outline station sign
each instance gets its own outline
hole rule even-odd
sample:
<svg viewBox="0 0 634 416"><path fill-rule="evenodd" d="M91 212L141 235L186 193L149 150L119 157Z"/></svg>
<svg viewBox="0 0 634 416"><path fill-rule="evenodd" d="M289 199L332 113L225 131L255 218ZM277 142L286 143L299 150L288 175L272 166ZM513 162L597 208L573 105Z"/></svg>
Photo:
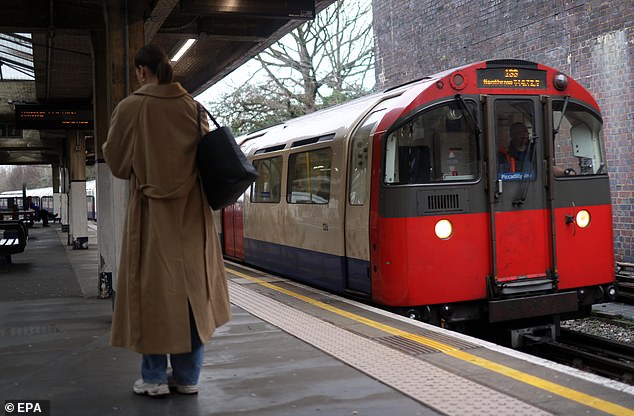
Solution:
<svg viewBox="0 0 634 416"><path fill-rule="evenodd" d="M65 105L52 104L36 105L25 104L19 105L15 105L15 120L16 128L23 130L90 130L94 129L93 112L91 105L79 105L75 104Z"/></svg>
<svg viewBox="0 0 634 416"><path fill-rule="evenodd" d="M495 88L518 89L547 89L547 85L546 80L547 76L546 71L534 69L506 67L477 69L477 82L479 88Z"/></svg>

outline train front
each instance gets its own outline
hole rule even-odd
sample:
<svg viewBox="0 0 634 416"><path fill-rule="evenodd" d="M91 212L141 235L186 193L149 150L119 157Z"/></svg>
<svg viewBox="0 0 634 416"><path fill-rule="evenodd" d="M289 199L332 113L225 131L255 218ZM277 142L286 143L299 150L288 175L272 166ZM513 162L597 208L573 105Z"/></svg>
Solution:
<svg viewBox="0 0 634 416"><path fill-rule="evenodd" d="M404 310L412 317L451 327L504 325L510 331L514 347L531 337L554 337L559 320L588 315L592 304L607 301L615 297L612 216L601 116L596 102L588 92L573 79L554 69L528 61L500 60L474 64L433 76L416 88L405 90L394 109L385 116L374 137L372 197L370 231L372 294L375 301Z"/></svg>

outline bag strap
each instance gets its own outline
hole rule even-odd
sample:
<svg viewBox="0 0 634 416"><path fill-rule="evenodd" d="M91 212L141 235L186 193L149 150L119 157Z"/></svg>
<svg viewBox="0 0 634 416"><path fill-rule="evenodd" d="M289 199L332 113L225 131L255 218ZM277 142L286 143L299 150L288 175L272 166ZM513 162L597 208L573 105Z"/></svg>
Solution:
<svg viewBox="0 0 634 416"><path fill-rule="evenodd" d="M198 109L197 121L198 123L198 129L201 135L202 135L201 122L201 109L205 111L206 112L208 116L218 129L222 128L221 127L212 115L203 105L196 101L196 102Z"/></svg>

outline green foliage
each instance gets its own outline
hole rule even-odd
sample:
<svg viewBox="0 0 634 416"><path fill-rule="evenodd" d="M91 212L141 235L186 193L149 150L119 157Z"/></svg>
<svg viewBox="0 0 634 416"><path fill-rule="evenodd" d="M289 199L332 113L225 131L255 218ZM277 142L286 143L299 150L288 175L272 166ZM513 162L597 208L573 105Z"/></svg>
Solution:
<svg viewBox="0 0 634 416"><path fill-rule="evenodd" d="M331 95L323 98L317 109L322 109L337 105L342 104L348 101L368 95L374 91L370 89L354 88L344 91L333 91Z"/></svg>
<svg viewBox="0 0 634 416"><path fill-rule="evenodd" d="M205 104L222 124L228 125L236 136L271 126L290 118L296 117L305 113L300 103L293 97L283 97L276 90L264 85L246 84L232 92L225 94L219 101Z"/></svg>

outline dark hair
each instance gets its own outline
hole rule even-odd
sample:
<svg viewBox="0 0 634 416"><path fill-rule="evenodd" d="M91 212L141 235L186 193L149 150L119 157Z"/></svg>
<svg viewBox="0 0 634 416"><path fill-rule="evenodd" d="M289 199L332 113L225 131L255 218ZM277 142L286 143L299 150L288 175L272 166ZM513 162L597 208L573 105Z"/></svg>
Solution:
<svg viewBox="0 0 634 416"><path fill-rule="evenodd" d="M517 136L515 135L526 133L528 130L525 124L521 122L514 122L510 127L510 135L513 137Z"/></svg>
<svg viewBox="0 0 634 416"><path fill-rule="evenodd" d="M173 69L164 50L156 45L149 44L144 46L138 50L135 56L135 67L146 66L157 76L159 84L166 84L172 82L174 76Z"/></svg>

